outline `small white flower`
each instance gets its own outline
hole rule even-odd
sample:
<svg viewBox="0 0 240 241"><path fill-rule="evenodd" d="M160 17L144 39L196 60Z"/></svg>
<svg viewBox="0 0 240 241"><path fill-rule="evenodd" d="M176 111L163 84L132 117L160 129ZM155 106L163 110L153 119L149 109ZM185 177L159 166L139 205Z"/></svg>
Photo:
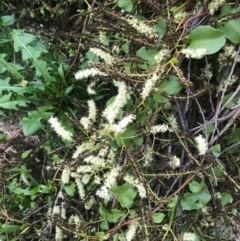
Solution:
<svg viewBox="0 0 240 241"><path fill-rule="evenodd" d="M102 158L106 156L108 153L109 149L108 145L107 147L105 147L101 149L100 150L98 154L98 156Z"/></svg>
<svg viewBox="0 0 240 241"><path fill-rule="evenodd" d="M84 185L85 183L85 185L89 183L91 176L90 174L86 174L82 176L82 181Z"/></svg>
<svg viewBox="0 0 240 241"><path fill-rule="evenodd" d="M89 119L92 119L90 120L95 121L96 119L96 117L97 111L95 102L93 100L89 100L88 102L89 114Z"/></svg>
<svg viewBox="0 0 240 241"><path fill-rule="evenodd" d="M59 215L60 213L60 206L59 205L55 205L53 209L53 210L52 214L55 215Z"/></svg>
<svg viewBox="0 0 240 241"><path fill-rule="evenodd" d="M89 200L85 202L84 206L86 207L84 208L88 210L91 209L94 203L96 203L96 201L94 197L92 195Z"/></svg>
<svg viewBox="0 0 240 241"><path fill-rule="evenodd" d="M180 160L177 156L173 156L170 161L169 164L169 166L173 169L174 169L180 166Z"/></svg>
<svg viewBox="0 0 240 241"><path fill-rule="evenodd" d="M113 197L112 192L111 194L109 190L105 185L103 186L98 190L97 189L96 195L103 199L104 199L105 203L108 203L111 199Z"/></svg>
<svg viewBox="0 0 240 241"><path fill-rule="evenodd" d="M106 44L107 40L106 32L100 31L99 34L99 38L100 42L104 45Z"/></svg>
<svg viewBox="0 0 240 241"><path fill-rule="evenodd" d="M195 233L185 232L182 237L182 240L185 241L196 241L197 239L197 235Z"/></svg>
<svg viewBox="0 0 240 241"><path fill-rule="evenodd" d="M57 226L56 225L55 232L55 240L58 241L62 241L63 237L63 234L61 229Z"/></svg>
<svg viewBox="0 0 240 241"><path fill-rule="evenodd" d="M102 167L100 168L105 167L106 163L105 159L101 158L97 156L89 155L91 156L86 157L83 161L87 163L92 165L93 167L97 168Z"/></svg>
<svg viewBox="0 0 240 241"><path fill-rule="evenodd" d="M110 187L116 183L116 180L120 173L121 169L122 168L118 166L113 168L112 168L110 172L106 173L104 176L105 181L104 185L109 189L112 188Z"/></svg>
<svg viewBox="0 0 240 241"><path fill-rule="evenodd" d="M77 173L91 173L95 170L94 169L92 166L88 165L81 165L77 167Z"/></svg>
<svg viewBox="0 0 240 241"><path fill-rule="evenodd" d="M61 205L61 217L62 219L66 219L66 211L65 204L64 201Z"/></svg>
<svg viewBox="0 0 240 241"><path fill-rule="evenodd" d="M62 172L61 179L61 180L63 184L67 184L69 181L71 172L69 168L67 167L65 167Z"/></svg>
<svg viewBox="0 0 240 241"><path fill-rule="evenodd" d="M81 222L81 220L79 216L75 214L74 217L74 222L77 230L78 229L79 229Z"/></svg>
<svg viewBox="0 0 240 241"><path fill-rule="evenodd" d="M194 138L197 145L197 149L198 149L200 155L204 155L207 151L208 149L208 145L206 139L202 137L204 136L200 135Z"/></svg>
<svg viewBox="0 0 240 241"><path fill-rule="evenodd" d="M83 184L78 177L77 179L76 177L75 182L77 186L79 195L81 199L84 199L86 195L85 192Z"/></svg>
<svg viewBox="0 0 240 241"><path fill-rule="evenodd" d="M86 131L87 130L88 130L89 127L92 123L88 117L83 117L80 119L80 123Z"/></svg>

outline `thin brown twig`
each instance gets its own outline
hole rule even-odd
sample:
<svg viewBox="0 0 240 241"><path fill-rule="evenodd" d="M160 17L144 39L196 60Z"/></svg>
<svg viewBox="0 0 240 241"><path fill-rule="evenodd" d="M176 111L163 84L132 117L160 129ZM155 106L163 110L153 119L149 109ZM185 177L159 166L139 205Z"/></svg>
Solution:
<svg viewBox="0 0 240 241"><path fill-rule="evenodd" d="M234 122L236 118L240 115L240 107L239 107L235 109L234 108L234 113L233 115L226 125L218 134L213 137L209 143L209 145L212 145L219 137L225 133Z"/></svg>

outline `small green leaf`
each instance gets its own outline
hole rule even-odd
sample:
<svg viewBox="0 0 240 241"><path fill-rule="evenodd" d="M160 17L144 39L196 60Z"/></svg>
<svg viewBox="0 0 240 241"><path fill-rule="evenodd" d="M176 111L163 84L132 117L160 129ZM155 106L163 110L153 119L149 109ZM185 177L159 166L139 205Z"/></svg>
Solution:
<svg viewBox="0 0 240 241"><path fill-rule="evenodd" d="M113 192L118 194L118 200L122 208L123 207L129 208L133 203L133 201L137 194L137 192L130 183L126 183L121 186L113 185L110 190Z"/></svg>
<svg viewBox="0 0 240 241"><path fill-rule="evenodd" d="M117 0L117 3L118 7L122 8L123 10L127 12L131 12L133 9L133 7L134 5L132 0Z"/></svg>
<svg viewBox="0 0 240 241"><path fill-rule="evenodd" d="M232 203L233 199L231 195L232 194L226 193L228 192L224 192L222 193L221 194L221 204L223 207L227 204Z"/></svg>
<svg viewBox="0 0 240 241"><path fill-rule="evenodd" d="M225 34L228 39L233 43L236 44L240 43L240 27L239 29L240 23L240 18L232 20L231 20L227 22L222 22L218 24L218 29L222 30Z"/></svg>
<svg viewBox="0 0 240 241"><path fill-rule="evenodd" d="M23 132L25 136L30 136L37 132L39 130L44 126L39 120L26 117L23 117L21 122L23 127Z"/></svg>
<svg viewBox="0 0 240 241"><path fill-rule="evenodd" d="M221 148L220 144L216 144L218 145L215 145L212 147L210 149L215 157L218 158L219 157L221 152Z"/></svg>
<svg viewBox="0 0 240 241"><path fill-rule="evenodd" d="M49 187L45 185L41 185L39 186L40 188L39 192L41 193L45 193L46 194L51 193L51 187Z"/></svg>
<svg viewBox="0 0 240 241"><path fill-rule="evenodd" d="M224 45L226 41L225 35L223 31L214 28L210 26L200 26L191 31L189 35L189 41L190 43L188 47L190 49L199 49L201 48L206 49L206 54L208 55L213 54L219 51Z"/></svg>
<svg viewBox="0 0 240 241"><path fill-rule="evenodd" d="M97 232L96 235L97 236L99 241L103 241L105 239L103 239L105 235L105 233L103 232ZM105 229L103 228L105 231L106 229L105 227ZM102 228L102 227L101 226L101 228Z"/></svg>
<svg viewBox="0 0 240 241"><path fill-rule="evenodd" d="M140 111L137 115L136 118L137 122L141 123L142 125L144 123L146 116L146 110L142 110L144 111Z"/></svg>
<svg viewBox="0 0 240 241"><path fill-rule="evenodd" d="M176 207L178 199L178 197L176 194L171 200L171 201L167 206L172 209Z"/></svg>
<svg viewBox="0 0 240 241"><path fill-rule="evenodd" d="M0 54L0 73L4 73L6 71L10 72L17 78L21 80L25 79L24 78L24 76L20 74L19 70L22 70L23 68L23 67L15 63L12 63L5 60L6 54Z"/></svg>
<svg viewBox="0 0 240 241"><path fill-rule="evenodd" d="M160 34L162 36L164 36L166 32L166 21L163 19L161 19L156 23L155 28L156 32Z"/></svg>
<svg viewBox="0 0 240 241"><path fill-rule="evenodd" d="M169 99L163 96L160 91L160 88L157 88L159 89L155 91L153 97L154 101L158 103L164 103L169 102Z"/></svg>
<svg viewBox="0 0 240 241"><path fill-rule="evenodd" d="M132 140L136 139L135 138L135 134L137 133L138 129L134 126L127 128L126 131L123 132L116 140L116 141L118 145L118 147L127 146L130 144L131 144Z"/></svg>
<svg viewBox="0 0 240 241"><path fill-rule="evenodd" d="M49 106L43 106L45 107L40 107L35 111L28 112L28 117L23 117L21 123L22 121L23 131L24 135L27 136L33 135L35 133L39 130L44 126L41 122L41 120L45 120L50 118L53 114L53 112L47 112L53 108Z"/></svg>
<svg viewBox="0 0 240 241"><path fill-rule="evenodd" d="M4 15L6 16L2 16L1 19L2 20L0 25L4 26L8 26L14 24L16 20L15 19L13 16L9 15Z"/></svg>
<svg viewBox="0 0 240 241"><path fill-rule="evenodd" d="M204 188L205 184L204 186L202 183L195 182L197 181L193 181L189 183L189 189L194 193L196 193L200 191Z"/></svg>
<svg viewBox="0 0 240 241"><path fill-rule="evenodd" d="M124 217L126 214L126 212L116 209L113 209L111 210L112 214L112 222L114 223L118 222L117 221L120 217Z"/></svg>
<svg viewBox="0 0 240 241"><path fill-rule="evenodd" d="M203 207L210 201L211 197L211 195L205 190L203 190L197 193L192 193L186 192L183 197L181 201L181 205L183 210L192 210L199 209Z"/></svg>
<svg viewBox="0 0 240 241"><path fill-rule="evenodd" d="M0 233L4 234L3 233L5 234L12 233L16 231L21 229L22 226L18 225L3 224L2 226L1 224Z"/></svg>
<svg viewBox="0 0 240 241"><path fill-rule="evenodd" d="M127 42L123 44L121 48L124 53L128 54L129 52L129 43Z"/></svg>
<svg viewBox="0 0 240 241"><path fill-rule="evenodd" d="M183 87L179 84L178 79L176 76L172 75L170 75L169 78L169 80L164 81L160 86L159 88L161 92L164 92L170 95L177 94L182 88Z"/></svg>
<svg viewBox="0 0 240 241"><path fill-rule="evenodd" d="M143 137L138 137L134 139L134 142L137 146L141 146L143 143Z"/></svg>
<svg viewBox="0 0 240 241"><path fill-rule="evenodd" d="M163 213L154 213L152 216L153 222L156 223L161 223L166 215Z"/></svg>
<svg viewBox="0 0 240 241"><path fill-rule="evenodd" d="M6 134L1 134L0 137L0 142L3 142L8 140L8 135Z"/></svg>
<svg viewBox="0 0 240 241"><path fill-rule="evenodd" d="M234 97L226 106L226 108L230 109L237 105L238 98L236 97ZM223 104L225 104L231 97L233 93L228 93L230 94L225 95L223 99Z"/></svg>
<svg viewBox="0 0 240 241"><path fill-rule="evenodd" d="M9 94L2 96L0 96L0 107L6 109L14 110L18 110L18 106L26 106L27 101L21 100L20 99L16 100L10 100L12 99L11 96L12 98L12 93L9 93Z"/></svg>
<svg viewBox="0 0 240 241"><path fill-rule="evenodd" d="M112 222L112 216L111 212L108 211L102 204L103 203L100 203L99 212L101 216L102 216L104 220L102 221L100 225L103 230L105 230L109 229L109 225L108 222Z"/></svg>
<svg viewBox="0 0 240 241"><path fill-rule="evenodd" d="M240 128L234 128L233 132L232 133L230 137L229 135L229 143L239 142L240 140Z"/></svg>
<svg viewBox="0 0 240 241"><path fill-rule="evenodd" d="M24 159L29 156L32 151L33 150L28 150L24 152L21 154L21 159Z"/></svg>
<svg viewBox="0 0 240 241"><path fill-rule="evenodd" d="M64 159L61 158L56 154L55 153L51 159L55 162L60 162Z"/></svg>
<svg viewBox="0 0 240 241"><path fill-rule="evenodd" d="M155 55L159 52L155 49L146 49L146 47L142 47L136 52L136 56L137 56L145 60L152 62L153 62L156 60L154 59Z"/></svg>
<svg viewBox="0 0 240 241"><path fill-rule="evenodd" d="M213 124L211 123L209 124L208 125L207 123L206 128L203 129L203 130L204 135L207 131L207 135L208 134L213 132L215 128Z"/></svg>
<svg viewBox="0 0 240 241"><path fill-rule="evenodd" d="M65 184L64 189L67 194L68 195L72 197L74 196L75 192L75 184L73 183L70 185L66 185Z"/></svg>
<svg viewBox="0 0 240 241"><path fill-rule="evenodd" d="M240 11L240 6L233 6L233 7L229 5L225 5L221 8L221 12L219 16L218 14L218 18L220 18L224 16L228 15L232 13L236 13Z"/></svg>

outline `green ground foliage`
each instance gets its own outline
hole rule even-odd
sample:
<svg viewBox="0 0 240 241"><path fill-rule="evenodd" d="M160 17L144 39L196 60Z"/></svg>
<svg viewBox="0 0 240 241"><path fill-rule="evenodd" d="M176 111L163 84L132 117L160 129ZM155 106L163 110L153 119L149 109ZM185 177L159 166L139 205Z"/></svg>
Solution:
<svg viewBox="0 0 240 241"><path fill-rule="evenodd" d="M0 192L0 239L5 241L26 240L133 241L178 241L240 240L239 226L240 156L240 87L239 83L240 45L240 6L237 0L178 0L144 0L71 0L65 1L43 0L2 0L0 20Z"/></svg>

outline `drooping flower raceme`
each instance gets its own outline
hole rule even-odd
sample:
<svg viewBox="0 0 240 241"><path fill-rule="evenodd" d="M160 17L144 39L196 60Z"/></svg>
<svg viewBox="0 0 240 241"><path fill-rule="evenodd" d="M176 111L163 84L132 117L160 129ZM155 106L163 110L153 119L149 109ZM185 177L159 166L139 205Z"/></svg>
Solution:
<svg viewBox="0 0 240 241"><path fill-rule="evenodd" d="M123 82L114 81L114 84L117 88L118 86L118 94L115 98L114 102L107 107L103 112L103 117L105 117L110 124L113 124L117 116L120 111L127 103L127 102L130 98L130 94L128 93L128 89L125 83Z"/></svg>
<svg viewBox="0 0 240 241"><path fill-rule="evenodd" d="M64 128L58 120L57 118L53 117L52 117L47 121L49 122L51 126L54 130L62 139L70 141L73 141L72 137L73 135L72 133L64 129Z"/></svg>
<svg viewBox="0 0 240 241"><path fill-rule="evenodd" d="M128 24L138 31L138 32L143 34L147 37L151 39L152 38L160 38L160 37L156 32L154 28L149 26L142 21L137 19L127 19Z"/></svg>
<svg viewBox="0 0 240 241"><path fill-rule="evenodd" d="M132 241L136 233L137 229L137 227L138 227L136 223L133 223L129 225L129 228L127 232L126 233L126 241Z"/></svg>
<svg viewBox="0 0 240 241"><path fill-rule="evenodd" d="M195 233L185 232L182 237L182 240L185 241L194 241L199 240L196 238L198 238L196 234Z"/></svg>
<svg viewBox="0 0 240 241"><path fill-rule="evenodd" d="M121 121L120 120L118 124L113 124L112 127L112 131L117 134L124 132L126 128L135 118L135 116L131 114L127 116L125 116Z"/></svg>
<svg viewBox="0 0 240 241"><path fill-rule="evenodd" d="M87 90L88 94L93 95L97 94L96 93L94 89L93 90L94 85L95 87L96 81L93 81L88 85Z"/></svg>
<svg viewBox="0 0 240 241"><path fill-rule="evenodd" d="M147 79L145 84L142 90L141 95L144 100L147 98L153 89L157 81L160 77L160 76L155 73L151 76L151 77Z"/></svg>
<svg viewBox="0 0 240 241"><path fill-rule="evenodd" d="M95 68L88 68L90 69L86 69L78 71L75 75L75 77L77 80L84 79L89 77L93 77L98 75L101 76L106 76L108 75L104 73Z"/></svg>
<svg viewBox="0 0 240 241"><path fill-rule="evenodd" d="M65 167L62 172L61 180L63 184L67 184L68 183L70 178L71 172L69 168L70 167Z"/></svg>
<svg viewBox="0 0 240 241"><path fill-rule="evenodd" d="M212 0L208 5L208 9L210 14L213 15L215 12L217 10L222 6L225 4L226 0Z"/></svg>
<svg viewBox="0 0 240 241"><path fill-rule="evenodd" d="M97 110L95 102L92 100L90 100L86 103L88 103L89 113L88 117L82 117L80 120L80 122L84 128L85 129L87 130L88 128L92 123L92 121L95 121L96 119Z"/></svg>
<svg viewBox="0 0 240 241"><path fill-rule="evenodd" d="M169 56L169 50L167 49L163 49L157 53L154 57L154 59L158 64L162 62L165 58Z"/></svg>
<svg viewBox="0 0 240 241"><path fill-rule="evenodd" d="M62 241L63 239L63 234L61 229L57 226L55 228L55 240L58 241Z"/></svg>
<svg viewBox="0 0 240 241"><path fill-rule="evenodd" d="M169 126L166 124L158 124L160 125L151 126L150 131L151 133L155 134L160 132L163 133L170 130Z"/></svg>
<svg viewBox="0 0 240 241"><path fill-rule="evenodd" d="M187 49L183 49L182 52L187 58L192 58L199 59L205 56L206 54L206 50L205 48L201 48L195 49L185 48Z"/></svg>
<svg viewBox="0 0 240 241"><path fill-rule="evenodd" d="M206 139L202 137L204 136L200 135L194 138L197 145L197 149L198 149L200 155L204 155L207 151L208 149L208 145Z"/></svg>
<svg viewBox="0 0 240 241"><path fill-rule="evenodd" d="M118 176L119 176L121 169L122 168L118 166L116 167L111 169L111 171L107 172L104 176L104 180L105 180L104 184L96 193L96 195L103 199L104 199L105 203L106 203L111 199L113 194L110 191L111 186L115 184Z"/></svg>
<svg viewBox="0 0 240 241"><path fill-rule="evenodd" d="M90 51L97 55L98 56L105 61L106 64L111 65L114 63L114 57L113 57L108 53L107 53L102 50L98 48L90 48Z"/></svg>
<svg viewBox="0 0 240 241"><path fill-rule="evenodd" d="M94 143L96 142L90 138L89 141L83 142L81 145L77 146L76 150L73 155L72 158L75 159L80 155L78 154L84 153L82 152L86 151L95 150L93 149L98 148L98 144Z"/></svg>

